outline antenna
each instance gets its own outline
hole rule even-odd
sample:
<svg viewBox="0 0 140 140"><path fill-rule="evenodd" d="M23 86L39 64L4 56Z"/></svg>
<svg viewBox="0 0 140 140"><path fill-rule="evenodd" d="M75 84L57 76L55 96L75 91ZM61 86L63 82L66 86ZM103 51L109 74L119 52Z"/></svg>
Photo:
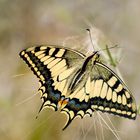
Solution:
<svg viewBox="0 0 140 140"><path fill-rule="evenodd" d="M91 43L94 51L95 51L95 49L92 38L91 32L89 28L85 30L87 30L88 31Z"/></svg>

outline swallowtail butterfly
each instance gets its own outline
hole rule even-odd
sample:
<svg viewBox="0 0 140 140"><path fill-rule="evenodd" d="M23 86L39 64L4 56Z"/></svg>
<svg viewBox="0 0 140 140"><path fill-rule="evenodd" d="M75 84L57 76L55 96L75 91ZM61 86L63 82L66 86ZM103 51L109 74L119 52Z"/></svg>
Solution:
<svg viewBox="0 0 140 140"><path fill-rule="evenodd" d="M135 100L131 93L126 86L122 80L108 67L100 61L100 56L97 51L88 56L86 56L82 53L72 49L64 48L60 46L48 45L43 45L41 46L37 46L26 49L20 52L20 56L28 65L34 73L39 79L40 86L39 91L41 93L41 97L43 101L40 111L45 107L53 108L56 112L58 109L62 112L66 113L68 120L63 130L70 124L75 117L79 116L82 118L87 114L92 115L94 111L98 111L111 113L120 116L131 119L136 119L137 112Z"/></svg>

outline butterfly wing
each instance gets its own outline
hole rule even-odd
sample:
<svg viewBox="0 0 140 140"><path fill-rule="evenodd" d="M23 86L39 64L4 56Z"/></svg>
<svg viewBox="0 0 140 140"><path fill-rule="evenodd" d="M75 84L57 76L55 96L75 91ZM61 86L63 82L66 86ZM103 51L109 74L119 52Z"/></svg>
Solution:
<svg viewBox="0 0 140 140"><path fill-rule="evenodd" d="M93 88L93 92L91 92L90 97L91 108L95 110L99 110L105 112L111 113L127 118L131 119L135 119L137 114L137 112L135 100L133 96L124 83L112 70L105 65L99 62L96 62L95 66L93 68L91 86Z"/></svg>
<svg viewBox="0 0 140 140"><path fill-rule="evenodd" d="M89 68L86 69L84 73L84 85L79 88L78 88L69 96L70 100L68 104L62 110L62 112L66 113L68 117L68 119L64 129L69 125L74 118L78 116L83 117L87 114L91 116L94 111L99 111L111 113L115 115L116 115L131 119L135 119L137 114L137 112L135 100L131 93L126 86L122 80L109 68L105 65L97 61L94 65Z"/></svg>
<svg viewBox="0 0 140 140"><path fill-rule="evenodd" d="M77 70L82 64L84 60L85 56L77 51L76 51L69 49L65 49L61 47L55 46L51 46L47 45L49 46L39 46L26 49L22 51L21 50L20 56L28 65L34 73L39 79L40 85L39 92L41 93L41 97L43 101L43 103L40 109L40 111L45 107L50 107L54 109L55 110L57 110L57 105L60 99L66 95L68 91L69 84L70 84L72 79L73 79L74 74Z"/></svg>

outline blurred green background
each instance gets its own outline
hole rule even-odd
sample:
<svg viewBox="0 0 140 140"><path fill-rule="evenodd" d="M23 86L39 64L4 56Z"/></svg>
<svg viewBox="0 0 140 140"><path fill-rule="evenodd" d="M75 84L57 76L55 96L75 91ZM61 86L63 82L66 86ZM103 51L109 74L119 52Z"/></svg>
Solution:
<svg viewBox="0 0 140 140"><path fill-rule="evenodd" d="M62 45L64 40L65 40L69 37L87 35L86 30L90 24L95 26L103 32L107 38L112 41L114 45L118 44L123 49L119 59L121 59L118 67L129 88L132 92L138 104L140 104L139 84L140 82L140 67L139 63L140 59L140 7L140 0L108 0L104 1L100 0L46 0L0 0L0 140L80 140L95 140L93 139L102 140L113 140L117 139L97 114L91 118L87 117L84 119L75 119L70 126L65 131L61 131L66 119L65 115L46 109L41 112L38 119L35 119L41 104L40 96L36 94L38 87L38 80L27 67L19 57L19 52L23 49L33 45L42 44L55 44ZM119 139L126 140L140 140L140 120L138 115L137 120L133 121L126 119L108 115L114 125L115 129L118 133ZM106 115L101 114L112 129L114 129L108 119Z"/></svg>

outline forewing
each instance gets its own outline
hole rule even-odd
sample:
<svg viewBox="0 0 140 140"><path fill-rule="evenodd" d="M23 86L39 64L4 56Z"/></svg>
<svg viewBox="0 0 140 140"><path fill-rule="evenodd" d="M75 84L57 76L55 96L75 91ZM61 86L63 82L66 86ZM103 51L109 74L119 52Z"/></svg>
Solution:
<svg viewBox="0 0 140 140"><path fill-rule="evenodd" d="M77 51L60 47L56 46L51 46L47 45L49 46L38 46L30 48L23 50L20 54L21 58L25 61L34 73L39 79L40 85L41 83L39 90L41 94L41 98L43 99L43 103L40 109L40 112L43 107L51 107L55 110L57 110L57 105L62 96L63 96L64 98L68 91L69 84L70 84L75 72L76 72L78 68L84 60L85 56Z"/></svg>
<svg viewBox="0 0 140 140"><path fill-rule="evenodd" d="M106 112L121 116L127 118L131 119L135 119L136 118L137 112L135 100L131 93L126 86L122 80L109 68L103 64L102 63L96 62L96 63L93 67L92 74L91 87L93 91L90 94L90 100L91 108L94 110L99 110L103 112Z"/></svg>

